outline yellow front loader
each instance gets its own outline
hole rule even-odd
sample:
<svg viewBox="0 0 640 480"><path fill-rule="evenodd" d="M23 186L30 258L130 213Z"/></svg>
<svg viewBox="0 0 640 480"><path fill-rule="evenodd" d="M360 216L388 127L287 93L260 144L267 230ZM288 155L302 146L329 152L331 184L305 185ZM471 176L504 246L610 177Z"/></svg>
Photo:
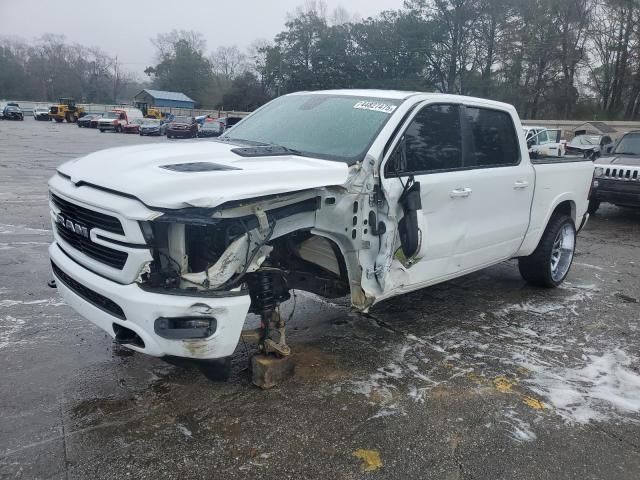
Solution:
<svg viewBox="0 0 640 480"><path fill-rule="evenodd" d="M50 117L59 123L60 123L66 120L69 123L77 122L78 118L84 115L84 108L76 106L75 99L70 98L59 98L58 104L50 106Z"/></svg>

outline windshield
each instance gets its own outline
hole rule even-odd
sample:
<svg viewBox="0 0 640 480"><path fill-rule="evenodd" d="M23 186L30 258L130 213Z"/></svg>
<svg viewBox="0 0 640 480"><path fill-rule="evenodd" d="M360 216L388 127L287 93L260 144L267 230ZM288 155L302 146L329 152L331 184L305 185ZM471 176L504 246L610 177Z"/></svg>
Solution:
<svg viewBox="0 0 640 480"><path fill-rule="evenodd" d="M116 112L106 112L102 118L113 119L119 118L119 114Z"/></svg>
<svg viewBox="0 0 640 480"><path fill-rule="evenodd" d="M325 94L302 94L282 97L276 99L254 114L235 126L221 137L282 146L315 157L343 161L352 164L362 159L376 136L401 102L396 100Z"/></svg>
<svg viewBox="0 0 640 480"><path fill-rule="evenodd" d="M191 123L191 119L190 117L180 116L176 116L172 121L176 123Z"/></svg>
<svg viewBox="0 0 640 480"><path fill-rule="evenodd" d="M219 131L220 131L222 126L219 122L207 122L203 124L202 129L208 130Z"/></svg>
<svg viewBox="0 0 640 480"><path fill-rule="evenodd" d="M146 125L154 126L155 125L160 125L160 121L158 120L147 119L145 120L144 120L143 124Z"/></svg>
<svg viewBox="0 0 640 480"><path fill-rule="evenodd" d="M620 141L616 147L613 153L616 154L623 154L636 155L640 156L640 133L626 134Z"/></svg>

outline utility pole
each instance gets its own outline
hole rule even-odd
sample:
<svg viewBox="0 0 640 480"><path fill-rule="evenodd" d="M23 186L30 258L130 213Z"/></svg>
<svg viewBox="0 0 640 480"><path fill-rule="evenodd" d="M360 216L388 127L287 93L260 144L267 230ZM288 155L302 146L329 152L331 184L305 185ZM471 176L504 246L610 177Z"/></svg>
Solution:
<svg viewBox="0 0 640 480"><path fill-rule="evenodd" d="M119 80L118 58L116 55L114 63L114 78L113 95L113 99L114 105L117 104L117 95Z"/></svg>

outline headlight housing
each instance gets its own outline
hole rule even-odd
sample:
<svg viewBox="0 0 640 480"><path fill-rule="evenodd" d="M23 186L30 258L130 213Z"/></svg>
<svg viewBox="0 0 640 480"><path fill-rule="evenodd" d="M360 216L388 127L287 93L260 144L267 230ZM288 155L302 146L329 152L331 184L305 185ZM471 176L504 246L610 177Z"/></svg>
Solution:
<svg viewBox="0 0 640 480"><path fill-rule="evenodd" d="M603 176L605 171L603 167L595 167L594 172L594 177L599 178Z"/></svg>

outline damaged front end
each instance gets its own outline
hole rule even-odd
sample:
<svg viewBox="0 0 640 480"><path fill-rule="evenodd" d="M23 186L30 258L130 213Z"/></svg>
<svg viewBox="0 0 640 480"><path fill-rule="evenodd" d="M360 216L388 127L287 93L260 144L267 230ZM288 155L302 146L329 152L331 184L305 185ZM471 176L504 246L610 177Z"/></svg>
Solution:
<svg viewBox="0 0 640 480"><path fill-rule="evenodd" d="M154 260L145 265L137 280L138 285L147 292L201 297L249 294L251 303L249 311L261 317L261 329L243 333L243 337L258 344L263 352L286 356L291 352L286 343L285 325L279 314L279 304L289 299L291 289L305 290L329 298L341 297L350 294L349 278L343 255L335 242L314 232L317 212L322 207L322 198L315 190L227 203L213 209L190 209L166 211L153 221L140 223ZM189 340L208 337L214 328L204 319L191 318L175 320L161 318L156 320L155 331L166 338Z"/></svg>

